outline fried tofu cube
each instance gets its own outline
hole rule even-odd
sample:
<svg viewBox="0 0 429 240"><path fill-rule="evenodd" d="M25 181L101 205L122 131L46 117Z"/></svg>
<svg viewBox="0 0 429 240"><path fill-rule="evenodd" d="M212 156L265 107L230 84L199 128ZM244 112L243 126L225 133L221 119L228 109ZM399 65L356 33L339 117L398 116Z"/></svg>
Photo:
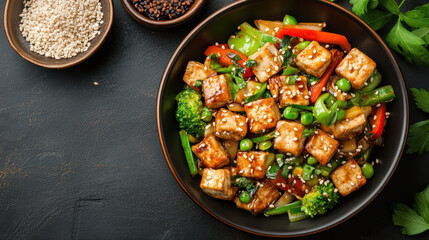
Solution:
<svg viewBox="0 0 429 240"><path fill-rule="evenodd" d="M282 121L277 122L276 132L276 136L274 142L274 148L281 152L285 153L289 152L298 157L302 152L304 148L305 137L302 136L303 132L305 128L302 124L290 121Z"/></svg>
<svg viewBox="0 0 429 240"><path fill-rule="evenodd" d="M266 173L265 165L265 161L269 153L267 152L253 151L249 151L251 152L238 152L237 155L237 172L240 176L256 178L260 179L265 177L265 171Z"/></svg>
<svg viewBox="0 0 429 240"><path fill-rule="evenodd" d="M373 60L356 48L353 48L339 64L336 69L336 73L348 79L351 83L353 88L360 89L364 86L364 82L369 78L376 68L376 64Z"/></svg>
<svg viewBox="0 0 429 240"><path fill-rule="evenodd" d="M223 108L217 112L215 120L215 135L219 138L235 141L240 141L246 136L247 132L247 126L246 117L232 112Z"/></svg>
<svg viewBox="0 0 429 240"><path fill-rule="evenodd" d="M347 163L339 167L332 172L330 176L333 182L341 195L345 196L356 190L360 188L366 184L366 179L363 175L359 166L354 159L350 159Z"/></svg>
<svg viewBox="0 0 429 240"><path fill-rule="evenodd" d="M200 91L200 89L194 86L195 82L198 80L203 80L209 77L217 75L216 71L212 70L210 67L206 66L205 65L195 61L189 61L186 68L185 73L183 77L184 82L192 88L197 91Z"/></svg>
<svg viewBox="0 0 429 240"><path fill-rule="evenodd" d="M251 67L253 72L260 82L265 82L272 76L278 73L282 68L282 61L280 57L279 53L277 49L273 43L267 43L256 52L247 59L254 60L258 65Z"/></svg>
<svg viewBox="0 0 429 240"><path fill-rule="evenodd" d="M255 133L261 133L265 132L270 129L276 127L277 121L281 119L281 114L277 104L274 98L268 98L264 99L260 99L249 103L244 106L248 120L249 124L249 128L250 132Z"/></svg>
<svg viewBox="0 0 429 240"><path fill-rule="evenodd" d="M203 85L202 87L204 95L205 100L205 104L208 108L215 109L220 108L233 101L228 85L226 76L224 75L218 75L207 78L203 81Z"/></svg>
<svg viewBox="0 0 429 240"><path fill-rule="evenodd" d="M268 84L270 92L272 96L275 100L278 100L279 96L280 86L280 84L283 78L282 77L284 76L274 76L270 78Z"/></svg>
<svg viewBox="0 0 429 240"><path fill-rule="evenodd" d="M197 144L192 146L192 150L197 157L201 160L204 167L211 168L220 168L229 164L229 159L227 154L219 142L214 135L210 135L202 140L201 142Z"/></svg>
<svg viewBox="0 0 429 240"><path fill-rule="evenodd" d="M227 168L225 169L215 169L205 168L203 171L200 187L205 193L211 197L218 199L225 200L232 200L237 190L237 188L231 186L231 180L232 174L231 170Z"/></svg>
<svg viewBox="0 0 429 240"><path fill-rule="evenodd" d="M293 77L291 76L281 76L282 81L280 83L280 87L279 96L280 108L284 108L288 106L293 104L302 105L309 105L310 103L308 94L307 81L307 77L305 76L298 76L296 79L294 84L288 84L286 83L287 79L287 77Z"/></svg>
<svg viewBox="0 0 429 240"><path fill-rule="evenodd" d="M345 119L330 126L327 126L321 125L322 130L326 131L330 134L334 135L335 138L341 140L348 140L353 138L363 133L364 129L365 129L366 121L365 115L363 113L350 119Z"/></svg>
<svg viewBox="0 0 429 240"><path fill-rule="evenodd" d="M248 211L254 215L256 215L268 208L268 206L276 201L280 195L280 193L278 189L270 180L266 179L264 181L260 182L259 186L251 202L246 204L241 202L239 199L239 196L236 196L233 201L235 202L237 207Z"/></svg>
<svg viewBox="0 0 429 240"><path fill-rule="evenodd" d="M296 58L296 64L299 68L307 73L315 76L320 78L323 74L331 62L332 56L331 52L325 48L321 46L318 42L312 40L311 44L306 47Z"/></svg>
<svg viewBox="0 0 429 240"><path fill-rule="evenodd" d="M315 132L315 133L310 139L306 145L305 148L309 154L313 155L321 165L325 166L335 154L336 153L339 146L339 142L323 131L319 129Z"/></svg>

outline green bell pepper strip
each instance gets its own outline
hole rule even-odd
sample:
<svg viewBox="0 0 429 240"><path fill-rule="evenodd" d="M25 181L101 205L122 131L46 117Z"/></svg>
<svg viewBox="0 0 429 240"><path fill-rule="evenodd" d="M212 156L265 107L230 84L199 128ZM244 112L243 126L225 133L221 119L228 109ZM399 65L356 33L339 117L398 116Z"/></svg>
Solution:
<svg viewBox="0 0 429 240"><path fill-rule="evenodd" d="M264 212L264 215L270 216L274 215L278 215L287 213L289 210L294 208L302 206L301 205L301 201L295 201L295 202L288 204L275 208L269 209Z"/></svg>
<svg viewBox="0 0 429 240"><path fill-rule="evenodd" d="M305 164L303 168L304 172L303 170L303 179L307 181L311 179L311 176L315 168L313 166L306 164Z"/></svg>
<svg viewBox="0 0 429 240"><path fill-rule="evenodd" d="M339 101L335 102L328 110L328 108L325 104L325 101L328 100L331 95L332 94L326 93L320 96L317 100L313 108L313 113L316 119L322 124L326 126L329 126L336 122L337 116L337 110L339 106Z"/></svg>
<svg viewBox="0 0 429 240"><path fill-rule="evenodd" d="M276 179L277 176L280 169L281 168L277 165L273 163L266 171L266 178L271 179Z"/></svg>
<svg viewBox="0 0 429 240"><path fill-rule="evenodd" d="M255 101L261 98L265 91L267 86L267 82L265 82L259 87L261 88L257 90L259 91L257 91L252 95L246 98L245 98L244 102L245 104L249 103L253 101Z"/></svg>
<svg viewBox="0 0 429 240"><path fill-rule="evenodd" d="M248 57L253 54L256 53L260 46L260 42L259 42L254 38L247 34L242 31L239 31L236 35L231 36L228 40L228 46L229 48L237 50L241 52Z"/></svg>
<svg viewBox="0 0 429 240"><path fill-rule="evenodd" d="M367 81L368 83L368 85L361 89L355 92L360 93L364 93L369 92L373 90L378 87L381 82L382 78L381 74L379 73L377 69L374 70L374 71Z"/></svg>
<svg viewBox="0 0 429 240"><path fill-rule="evenodd" d="M274 129L274 131L268 134L258 137L252 139L251 138L252 142L256 143L260 143L261 142L266 141L275 137L276 132Z"/></svg>
<svg viewBox="0 0 429 240"><path fill-rule="evenodd" d="M350 100L353 105L366 106L374 105L391 101L396 97L392 86L391 85L387 85L373 90L368 92L363 93L359 93L357 94Z"/></svg>
<svg viewBox="0 0 429 240"><path fill-rule="evenodd" d="M259 47L261 47L265 44L269 42L274 43L280 43L281 41L280 39L274 36L272 36L261 31L253 27L249 24L247 22L243 22L239 27L241 31L253 38L259 43Z"/></svg>
<svg viewBox="0 0 429 240"><path fill-rule="evenodd" d="M292 75L297 75L300 71L299 69L294 67L288 66L284 69L284 70L282 74L283 75L287 76Z"/></svg>
<svg viewBox="0 0 429 240"><path fill-rule="evenodd" d="M185 153L186 160L189 168L190 173L192 177L196 175L198 173L198 169L195 161L194 160L193 154L191 148L187 132L185 130L181 130L179 133L183 149Z"/></svg>
<svg viewBox="0 0 429 240"><path fill-rule="evenodd" d="M296 104L294 104L290 105L294 108L301 109L299 110L313 111L313 106L300 105Z"/></svg>

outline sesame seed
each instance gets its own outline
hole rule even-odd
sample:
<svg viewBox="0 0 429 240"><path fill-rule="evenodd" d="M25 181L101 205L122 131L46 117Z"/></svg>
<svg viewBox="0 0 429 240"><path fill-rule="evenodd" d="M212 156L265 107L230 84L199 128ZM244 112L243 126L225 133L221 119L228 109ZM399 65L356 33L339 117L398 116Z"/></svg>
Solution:
<svg viewBox="0 0 429 240"><path fill-rule="evenodd" d="M98 86L100 84L97 82L92 83L96 86Z"/></svg>
<svg viewBox="0 0 429 240"><path fill-rule="evenodd" d="M269 31L269 30L268 26L266 29L265 27L265 31Z"/></svg>
<svg viewBox="0 0 429 240"><path fill-rule="evenodd" d="M231 44L230 48L233 49L234 49L234 44Z"/></svg>
<svg viewBox="0 0 429 240"><path fill-rule="evenodd" d="M267 72L269 73L271 70L270 68L267 68L266 71Z"/></svg>
<svg viewBox="0 0 429 240"><path fill-rule="evenodd" d="M309 55L308 58L311 59L313 58L313 55Z"/></svg>

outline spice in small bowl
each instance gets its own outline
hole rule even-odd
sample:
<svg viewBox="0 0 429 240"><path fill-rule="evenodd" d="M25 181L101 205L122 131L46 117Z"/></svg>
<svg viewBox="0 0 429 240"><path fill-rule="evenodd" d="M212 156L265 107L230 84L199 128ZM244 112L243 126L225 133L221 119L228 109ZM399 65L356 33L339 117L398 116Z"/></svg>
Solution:
<svg viewBox="0 0 429 240"><path fill-rule="evenodd" d="M196 15L203 6L207 0L120 0L123 6L133 19L146 27L159 30L171 29L183 24Z"/></svg>
<svg viewBox="0 0 429 240"><path fill-rule="evenodd" d="M158 1L154 0L128 0L133 3L133 7L140 13L143 14L149 18L155 20L171 20L179 17L186 13L190 8L194 2L194 0L162 0Z"/></svg>

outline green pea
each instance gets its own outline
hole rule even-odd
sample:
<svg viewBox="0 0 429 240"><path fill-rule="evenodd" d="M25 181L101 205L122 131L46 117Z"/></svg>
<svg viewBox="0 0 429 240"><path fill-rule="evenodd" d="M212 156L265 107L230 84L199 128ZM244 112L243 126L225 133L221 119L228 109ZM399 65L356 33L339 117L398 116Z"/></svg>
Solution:
<svg viewBox="0 0 429 240"><path fill-rule="evenodd" d="M339 110L337 113L337 121L336 119L337 122L343 120L345 116L345 110Z"/></svg>
<svg viewBox="0 0 429 240"><path fill-rule="evenodd" d="M300 117L301 124L305 125L303 126L307 126L311 124L312 124L313 120L313 116L312 113L308 112L302 112L301 115L301 119Z"/></svg>
<svg viewBox="0 0 429 240"><path fill-rule="evenodd" d="M239 199L241 202L246 204L250 202L250 199L251 201L250 195L248 191L242 191L239 196Z"/></svg>
<svg viewBox="0 0 429 240"><path fill-rule="evenodd" d="M307 159L307 163L310 165L314 165L318 163L317 159L313 156L309 156Z"/></svg>
<svg viewBox="0 0 429 240"><path fill-rule="evenodd" d="M311 42L309 41L305 41L301 42L294 47L297 47L302 50L303 50L309 45L310 45Z"/></svg>
<svg viewBox="0 0 429 240"><path fill-rule="evenodd" d="M249 139L244 139L240 141L240 150L243 151L250 151L253 147L253 142Z"/></svg>
<svg viewBox="0 0 429 240"><path fill-rule="evenodd" d="M299 110L297 109L295 109L290 106L286 108L285 109L283 113L283 114L286 119L293 120L297 119L299 115Z"/></svg>
<svg viewBox="0 0 429 240"><path fill-rule="evenodd" d="M263 97L264 99L272 97L272 96L269 90L266 90L263 95Z"/></svg>
<svg viewBox="0 0 429 240"><path fill-rule="evenodd" d="M361 168L362 173L366 179L370 179L373 176L374 172L373 166L369 163L365 163Z"/></svg>
<svg viewBox="0 0 429 240"><path fill-rule="evenodd" d="M285 15L284 20L283 18L283 22L284 24L297 25L298 23L297 21L293 16L289 15Z"/></svg>
<svg viewBox="0 0 429 240"><path fill-rule="evenodd" d="M336 84L340 90L344 92L348 92L351 88L351 84L350 81L345 78L342 78L336 82Z"/></svg>
<svg viewBox="0 0 429 240"><path fill-rule="evenodd" d="M206 107L204 107L202 112L201 115L201 119L205 122L209 122L211 121L213 117L212 113L210 109Z"/></svg>
<svg viewBox="0 0 429 240"><path fill-rule="evenodd" d="M202 88L203 81L201 80L196 80L194 84L194 87L198 88Z"/></svg>
<svg viewBox="0 0 429 240"><path fill-rule="evenodd" d="M272 142L270 141L262 141L264 142L260 142L258 145L259 150L263 151L267 150L272 146Z"/></svg>

